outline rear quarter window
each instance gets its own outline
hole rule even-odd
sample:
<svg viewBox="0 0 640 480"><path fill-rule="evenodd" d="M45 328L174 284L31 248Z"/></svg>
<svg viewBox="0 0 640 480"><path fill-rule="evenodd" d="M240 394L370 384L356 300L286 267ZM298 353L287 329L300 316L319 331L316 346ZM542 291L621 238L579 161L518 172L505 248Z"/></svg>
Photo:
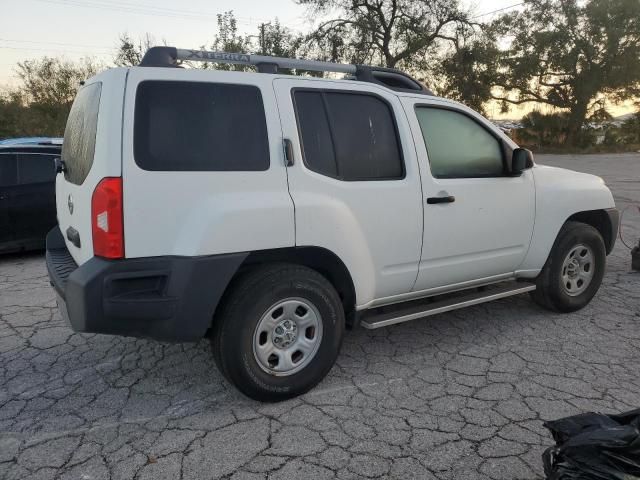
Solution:
<svg viewBox="0 0 640 480"><path fill-rule="evenodd" d="M263 102L260 90L256 86L215 83L163 81L146 81L139 84L136 94L134 133L134 155L137 165L145 170L160 171L260 171L267 170L270 164L268 136Z"/></svg>
<svg viewBox="0 0 640 480"><path fill-rule="evenodd" d="M65 130L62 152L62 156L65 166L65 177L67 181L79 185L84 182L92 166L94 159L97 125L102 84L97 82L85 86L80 89L70 111Z"/></svg>

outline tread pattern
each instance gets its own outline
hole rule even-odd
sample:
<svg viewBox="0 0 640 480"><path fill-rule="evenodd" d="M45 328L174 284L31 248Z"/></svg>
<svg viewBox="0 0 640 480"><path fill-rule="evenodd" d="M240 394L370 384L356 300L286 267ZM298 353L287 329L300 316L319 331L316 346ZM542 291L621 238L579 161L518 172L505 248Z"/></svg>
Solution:
<svg viewBox="0 0 640 480"><path fill-rule="evenodd" d="M558 257L558 250L564 239L576 233L588 231L598 236L601 240L604 249L604 242L599 232L592 226L581 222L573 221L568 221L562 227L553 245L548 258L541 272L536 279L536 290L531 292L531 296L535 302L544 308L555 312L572 311L565 306L560 305L558 301L553 298L555 279L553 278L555 273L554 270L556 263L563 260Z"/></svg>
<svg viewBox="0 0 640 480"><path fill-rule="evenodd" d="M283 263L273 263L256 266L239 274L231 283L215 316L212 330L211 343L215 362L219 369L228 381L234 383L229 373L228 361L222 353L225 342L225 335L230 322L234 321L243 310L248 299L250 299L253 293L266 284L280 285L283 278L304 277L306 281L314 282L334 296L330 300L338 305L342 305L340 298L330 282L317 271L302 265ZM326 365L325 374L331 369L332 365ZM344 317L342 328L344 330Z"/></svg>

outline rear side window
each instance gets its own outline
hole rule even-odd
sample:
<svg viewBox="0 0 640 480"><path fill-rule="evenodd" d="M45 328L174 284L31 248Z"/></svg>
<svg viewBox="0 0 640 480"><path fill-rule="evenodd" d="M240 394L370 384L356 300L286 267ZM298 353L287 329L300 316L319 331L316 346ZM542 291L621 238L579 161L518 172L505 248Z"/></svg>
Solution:
<svg viewBox="0 0 640 480"><path fill-rule="evenodd" d="M17 182L16 159L16 155L13 153L0 153L0 186L2 187L15 185Z"/></svg>
<svg viewBox="0 0 640 480"><path fill-rule="evenodd" d="M17 161L18 185L31 184L49 182L53 182L55 178L55 165L54 160L55 156L47 154L41 154L33 153L31 154L19 154Z"/></svg>
<svg viewBox="0 0 640 480"><path fill-rule="evenodd" d="M65 177L68 181L78 185L82 184L90 171L94 159L97 124L101 91L101 83L97 82L86 86L80 89L70 111L65 130L62 152L62 156L65 166Z"/></svg>
<svg viewBox="0 0 640 480"><path fill-rule="evenodd" d="M328 176L347 181L398 179L404 176L403 162L395 123L392 110L385 101L374 95L331 91L305 90L294 91L295 106L305 163L309 169Z"/></svg>
<svg viewBox="0 0 640 480"><path fill-rule="evenodd" d="M262 171L268 169L270 163L268 138L265 113L260 90L256 86L190 82L160 81L146 81L137 86L134 133L134 153L136 164L145 170L160 171Z"/></svg>

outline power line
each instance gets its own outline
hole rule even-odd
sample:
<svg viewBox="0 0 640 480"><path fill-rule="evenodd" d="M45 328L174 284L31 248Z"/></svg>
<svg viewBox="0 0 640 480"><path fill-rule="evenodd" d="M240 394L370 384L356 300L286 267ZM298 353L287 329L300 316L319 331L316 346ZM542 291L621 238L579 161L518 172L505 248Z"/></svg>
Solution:
<svg viewBox="0 0 640 480"><path fill-rule="evenodd" d="M38 41L18 39L14 39L0 38L0 41L4 42L19 43L23 43L45 45L70 46L79 47L87 47L100 49L107 50L112 50L116 48L116 47L111 46L91 45L75 43L53 42L45 41Z"/></svg>
<svg viewBox="0 0 640 480"><path fill-rule="evenodd" d="M87 50L83 51L77 50L71 50L65 49L65 50L45 48L27 47L0 46L0 49L5 49L27 51L52 52L72 54L87 55L91 55L104 56L111 55L114 53L104 52L92 52Z"/></svg>
<svg viewBox="0 0 640 480"><path fill-rule="evenodd" d="M147 3L126 2L115 0L89 0L91 1L105 4L109 4L131 8L148 9L152 11L162 11L174 14L180 15L184 14L188 15L217 17L219 13L206 12L171 8L155 6L155 5ZM258 24L263 23L267 23L271 20L265 18L255 17L250 17L238 16L234 14L234 19L244 21L251 23Z"/></svg>
<svg viewBox="0 0 640 480"><path fill-rule="evenodd" d="M68 6L77 6L94 9L106 10L136 14L148 16L175 18L204 21L210 22L216 18L205 14L197 15L167 11L151 10L144 8L113 4L109 4L89 1L73 0L35 0L44 3Z"/></svg>
<svg viewBox="0 0 640 480"><path fill-rule="evenodd" d="M154 6L128 3L116 1L96 0L35 0L44 3L69 6L78 6L88 8L130 13L148 16L175 18L208 22L217 21L218 15L210 12L202 12L190 10L180 10ZM268 22L257 18L249 17L242 17L234 16L237 23L247 25L257 25Z"/></svg>
<svg viewBox="0 0 640 480"><path fill-rule="evenodd" d="M524 5L527 2L519 2L519 3L508 6L498 9L484 13L471 17L471 19L474 19L482 17L496 13L514 8L518 6Z"/></svg>

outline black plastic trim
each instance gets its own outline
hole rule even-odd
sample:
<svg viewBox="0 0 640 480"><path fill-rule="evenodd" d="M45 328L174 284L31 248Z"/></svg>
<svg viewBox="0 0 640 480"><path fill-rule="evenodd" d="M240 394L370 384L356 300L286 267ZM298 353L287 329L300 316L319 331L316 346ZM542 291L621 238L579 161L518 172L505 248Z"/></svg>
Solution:
<svg viewBox="0 0 640 480"><path fill-rule="evenodd" d="M177 62L177 48L165 46L157 46L149 48L143 57L139 65L142 67L159 67L180 68Z"/></svg>
<svg viewBox="0 0 640 480"><path fill-rule="evenodd" d="M278 72L278 64L276 63L268 63L264 62L266 63L259 63L255 66L257 66L257 71L260 73L273 74L277 74Z"/></svg>
<svg viewBox="0 0 640 480"><path fill-rule="evenodd" d="M294 165L294 156L292 144L291 140L287 138L283 139L286 167L290 167Z"/></svg>
<svg viewBox="0 0 640 480"><path fill-rule="evenodd" d="M611 231L610 240L606 246L606 252L608 256L611 253L615 245L618 236L620 220L620 211L616 208L610 208L603 211L608 215L610 224Z"/></svg>
<svg viewBox="0 0 640 480"><path fill-rule="evenodd" d="M74 228L70 226L69 226L66 231L66 235L68 240L77 248L81 248L81 244L80 235L78 231Z"/></svg>
<svg viewBox="0 0 640 480"><path fill-rule="evenodd" d="M356 65L356 72L355 76L356 80L381 85L394 91L421 94L433 96L433 92L427 88L421 83L406 73L394 68L369 66L367 65ZM378 77L385 77L397 80L400 84L405 84L407 88L394 86L384 82Z"/></svg>
<svg viewBox="0 0 640 480"><path fill-rule="evenodd" d="M171 256L110 260L94 257L78 267L68 252L58 226L48 234L46 260L51 282L59 296L62 312L67 312L68 319L74 331L151 338L166 341L196 341L202 338L211 324L213 314L228 284L249 253L239 253L194 257Z"/></svg>
<svg viewBox="0 0 640 480"><path fill-rule="evenodd" d="M452 203L455 201L455 196L443 196L441 197L431 197L427 198L427 202L426 203L431 205L435 204L439 204Z"/></svg>
<svg viewBox="0 0 640 480"><path fill-rule="evenodd" d="M40 154L44 154L61 155L62 144L56 145L58 144L19 144L17 145L0 145L0 154L27 154L31 153Z"/></svg>
<svg viewBox="0 0 640 480"><path fill-rule="evenodd" d="M55 226L47 235L46 240L46 262L51 284L59 295L64 298L64 293L69 275L78 268L77 264L69 252L67 248L59 226Z"/></svg>

